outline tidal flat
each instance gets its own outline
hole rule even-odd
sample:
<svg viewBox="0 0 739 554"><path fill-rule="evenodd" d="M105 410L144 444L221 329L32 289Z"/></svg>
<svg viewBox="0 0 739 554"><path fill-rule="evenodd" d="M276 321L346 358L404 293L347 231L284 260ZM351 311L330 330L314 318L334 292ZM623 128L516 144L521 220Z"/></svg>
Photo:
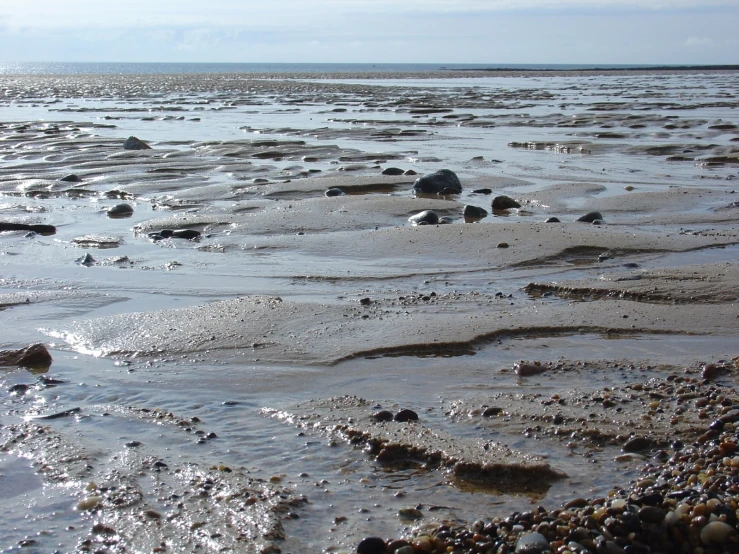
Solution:
<svg viewBox="0 0 739 554"><path fill-rule="evenodd" d="M515 552L657 552L679 545L683 552L725 553L738 549L739 320L739 71L684 71L282 75L0 75L0 409L0 551L47 552ZM415 179L445 169L455 173L463 189L414 194ZM53 359L51 365L22 361L21 348L43 343ZM509 209L492 209L493 199L502 197ZM432 225L413 217L433 211Z"/></svg>

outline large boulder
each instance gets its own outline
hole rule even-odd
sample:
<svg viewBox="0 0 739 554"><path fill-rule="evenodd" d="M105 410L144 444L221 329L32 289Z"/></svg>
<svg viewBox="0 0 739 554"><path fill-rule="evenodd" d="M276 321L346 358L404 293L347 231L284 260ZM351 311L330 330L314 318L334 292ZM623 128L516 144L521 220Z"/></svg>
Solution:
<svg viewBox="0 0 739 554"><path fill-rule="evenodd" d="M436 194L441 192L458 194L462 192L462 186L460 181L456 174L452 171L447 169L443 169L433 173L420 177L415 181L412 188L413 192L419 193Z"/></svg>

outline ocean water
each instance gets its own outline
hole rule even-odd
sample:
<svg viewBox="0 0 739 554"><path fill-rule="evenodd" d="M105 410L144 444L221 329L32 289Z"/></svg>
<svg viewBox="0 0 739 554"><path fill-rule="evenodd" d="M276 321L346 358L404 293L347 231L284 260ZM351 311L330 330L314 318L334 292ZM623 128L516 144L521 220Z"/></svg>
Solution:
<svg viewBox="0 0 739 554"><path fill-rule="evenodd" d="M571 388L617 387L639 375L610 368L622 359L680 364L735 354L736 337L637 334L615 338L590 331L574 335L514 336L457 356L368 356L331 365L310 364L297 355L286 363L270 362L251 340L245 349L96 356L103 352L66 330L86 320L202 305L246 295L280 296L284 301L358 305L364 296L397 302L432 296L505 299L506 310L537 303L521 290L531 280L597 279L628 261L645 269L737 260L737 246L692 252L636 252L601 263L592 256L514 267L432 255L373 259L362 255L364 232L408 230L408 213L376 210L341 228L347 209L326 214L310 210L330 200L304 184L314 177L382 179L380 171L391 166L422 175L444 167L456 170L466 188L453 205L453 232L467 225L487 225L490 251L499 241L495 225L541 223L551 215L569 222L601 201L611 203L605 220L616 229L631 225L645 234L731 231L738 222L726 205L739 175L735 163L701 161L711 155L728 155L736 148L739 75L735 72L713 73L445 78L443 65L294 64L19 64L1 71L0 212L4 220L57 224L57 235L47 237L5 232L0 238L0 294L47 294L53 299L0 309L2 349L37 341L51 343L54 362L47 375L62 382L48 388L24 368L0 369L0 424L14 426L30 415L80 408L79 416L49 420L49 428L85 451L95 476L59 484L44 482L33 453L12 446L0 456L0 549L14 550L29 539L37 552L72 552L102 519L133 535L140 522L137 510L118 519L106 511L87 513L74 508L90 486L123 474L146 491L148 507L172 517L177 509L165 494L148 494L149 482L126 465L134 457L125 445L138 440L141 457L164 460L173 468L192 465L243 467L262 480L274 479L310 501L285 522L284 552L352 551L363 535L399 536L411 526L397 517L399 508L418 505L439 507L426 517L462 523L561 502L573 496L601 495L639 475L636 463L614 463L615 446L594 451L598 465L555 440L529 440L520 433L447 418L440 406L480 394L551 394ZM260 408L290 409L296 402L345 394L363 396L385 407L407 406L422 412L424 423L458 437L494 439L545 458L571 476L541 493L458 489L444 473L419 467L385 468L359 448L264 417ZM151 241L134 227L177 213L215 218L200 242ZM490 209L490 195L471 192L478 187L535 201L518 211L469 222L458 213L462 203ZM519 360L590 360L591 367L523 382L506 369ZM131 410L165 410L183 418L199 418L218 438L201 444L191 432L131 416ZM394 186L360 188L346 200L410 201L410 174ZM290 242L313 236L328 242L352 235L358 239L333 254ZM249 79L249 74L343 73L379 73L376 77ZM623 208L612 202L629 188L636 194L662 194L659 201ZM135 207L130 219L108 219L105 210L125 200ZM152 151L124 152L122 142L132 134L149 143ZM112 237L113 247L80 246L75 240L83 236ZM431 78L381 79L382 73L439 71ZM712 192L675 201L666 193L675 188ZM561 192L544 201L536 195L552 186ZM208 548L221 546L215 532L202 540ZM433 305L406 307L421 318ZM68 184L58 179L75 172L83 182ZM10 394L14 385L29 385L27 395ZM78 262L87 252L97 261L89 267ZM727 214L723 220L700 220L716 213ZM537 262L537 242L526 247ZM275 220L258 218L271 209Z"/></svg>
<svg viewBox="0 0 739 554"><path fill-rule="evenodd" d="M135 63L47 62L43 63L23 62L0 63L0 75L23 74L81 75L86 74L198 74L239 73L250 74L273 73L277 74L302 73L381 73L414 72L440 72L454 70L514 69L529 70L575 70L601 68L606 69L647 68L653 66L643 65L582 64L517 64L495 63L487 64L379 63L375 64L367 63Z"/></svg>

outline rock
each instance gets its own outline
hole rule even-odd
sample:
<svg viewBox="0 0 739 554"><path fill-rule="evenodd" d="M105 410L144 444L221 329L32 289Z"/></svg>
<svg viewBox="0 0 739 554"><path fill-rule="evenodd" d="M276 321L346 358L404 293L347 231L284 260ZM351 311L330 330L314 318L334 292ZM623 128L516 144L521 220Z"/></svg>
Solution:
<svg viewBox="0 0 739 554"><path fill-rule="evenodd" d="M0 222L0 232L7 231L29 231L37 233L41 235L52 235L56 233L56 228L51 225L34 225L15 223Z"/></svg>
<svg viewBox="0 0 739 554"><path fill-rule="evenodd" d="M66 176L61 178L60 181L65 182L73 182L75 183L82 182L82 179L78 176L74 174L70 174Z"/></svg>
<svg viewBox="0 0 739 554"><path fill-rule="evenodd" d="M438 224L450 224L453 222L451 218L446 216L444 217L439 218Z"/></svg>
<svg viewBox="0 0 739 554"><path fill-rule="evenodd" d="M378 537L367 537L360 542L356 550L357 554L386 554L386 544L384 540Z"/></svg>
<svg viewBox="0 0 739 554"><path fill-rule="evenodd" d="M82 257L76 259L75 262L80 265L84 266L89 267L95 264L97 262L96 261L89 253L85 253Z"/></svg>
<svg viewBox="0 0 739 554"><path fill-rule="evenodd" d="M496 196L492 201L492 210L505 210L517 208L520 208L521 206L518 202L511 198L502 194L501 196Z"/></svg>
<svg viewBox="0 0 739 554"><path fill-rule="evenodd" d="M492 193L492 189L486 188L482 188L480 189L476 189L472 191L472 193L477 194L483 194L488 195Z"/></svg>
<svg viewBox="0 0 739 554"><path fill-rule="evenodd" d="M30 367L34 368L39 367L49 367L51 364L51 355L44 345L39 343L30 345L18 350L0 350L0 365L5 366L13 366Z"/></svg>
<svg viewBox="0 0 739 554"><path fill-rule="evenodd" d="M516 554L542 554L550 550L549 540L543 535L537 532L532 532L520 536L516 544L515 551Z"/></svg>
<svg viewBox="0 0 739 554"><path fill-rule="evenodd" d="M438 223L439 219L438 215L432 210L425 210L415 215L408 218L409 221L414 225L434 225Z"/></svg>
<svg viewBox="0 0 739 554"><path fill-rule="evenodd" d="M379 422L390 421L394 419L393 413L388 410L382 410L373 414L372 417L375 421Z"/></svg>
<svg viewBox="0 0 739 554"><path fill-rule="evenodd" d="M707 380L713 380L719 377L722 372L722 368L712 363L709 363L704 365L702 370L701 377Z"/></svg>
<svg viewBox="0 0 739 554"><path fill-rule="evenodd" d="M417 172L411 169L407 170L402 174L409 176L413 176L417 175Z"/></svg>
<svg viewBox="0 0 739 554"><path fill-rule="evenodd" d="M133 207L126 203L122 203L114 206L108 209L106 213L109 218L125 218L133 216L134 211Z"/></svg>
<svg viewBox="0 0 739 554"><path fill-rule="evenodd" d="M488 407L482 412L482 416L487 417L491 417L500 414L503 410L502 408L498 407Z"/></svg>
<svg viewBox="0 0 739 554"><path fill-rule="evenodd" d="M578 222L592 223L599 220L603 220L603 217L601 213L596 211L592 211L594 212L589 212L583 215L576 219L577 223Z"/></svg>
<svg viewBox="0 0 739 554"><path fill-rule="evenodd" d="M341 196L345 195L344 191L336 186L325 191L324 195L327 197L332 197Z"/></svg>
<svg viewBox="0 0 739 554"><path fill-rule="evenodd" d="M514 370L516 374L523 377L526 376L531 376L543 373L548 369L546 367L539 364L521 362L514 364Z"/></svg>
<svg viewBox="0 0 739 554"><path fill-rule="evenodd" d="M700 533L700 537L702 542L707 545L720 545L726 543L730 537L737 532L733 527L722 521L712 521L703 527Z"/></svg>
<svg viewBox="0 0 739 554"><path fill-rule="evenodd" d="M462 193L462 186L457 175L452 171L447 169L443 169L436 172L418 178L414 183L411 191L419 193L435 194L444 191L448 189L457 194Z"/></svg>
<svg viewBox="0 0 739 554"><path fill-rule="evenodd" d="M151 149L150 146L134 136L129 136L124 143L123 148L127 150L142 150Z"/></svg>
<svg viewBox="0 0 739 554"><path fill-rule="evenodd" d="M402 409L394 415L394 420L398 422L417 421L419 418L418 414L412 410L408 409Z"/></svg>
<svg viewBox="0 0 739 554"><path fill-rule="evenodd" d="M402 519L408 519L415 520L423 518L423 513L416 508L412 507L406 508L401 508L398 513L399 517Z"/></svg>
<svg viewBox="0 0 739 554"><path fill-rule="evenodd" d="M644 451L650 449L653 445L652 441L648 438L643 436L637 436L632 438L625 443L622 448L623 451L632 453Z"/></svg>
<svg viewBox="0 0 739 554"><path fill-rule="evenodd" d="M395 176L404 174L404 170L394 167L388 167L382 171L383 176L384 175L390 175Z"/></svg>
<svg viewBox="0 0 739 554"><path fill-rule="evenodd" d="M666 514L664 510L656 506L646 506L641 508L638 512L638 517L643 521L656 524L661 523L664 519Z"/></svg>
<svg viewBox="0 0 739 554"><path fill-rule="evenodd" d="M179 229L172 232L172 238L179 238L189 240L198 239L201 235L201 233L195 230L189 229Z"/></svg>
<svg viewBox="0 0 739 554"><path fill-rule="evenodd" d="M509 244L506 242L499 242L496 247L499 248L504 249L509 248Z"/></svg>
<svg viewBox="0 0 739 554"><path fill-rule="evenodd" d="M476 218L482 218L487 217L488 213L485 209L476 206L470 205L465 205L464 208L463 214L465 217Z"/></svg>
<svg viewBox="0 0 739 554"><path fill-rule="evenodd" d="M545 223L558 223L560 222L559 218L555 217L550 217L545 220Z"/></svg>

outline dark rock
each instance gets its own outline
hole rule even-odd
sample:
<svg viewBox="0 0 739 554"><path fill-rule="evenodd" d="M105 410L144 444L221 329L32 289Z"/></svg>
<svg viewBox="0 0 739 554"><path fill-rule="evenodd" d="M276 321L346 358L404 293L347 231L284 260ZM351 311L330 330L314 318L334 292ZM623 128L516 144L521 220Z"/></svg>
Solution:
<svg viewBox="0 0 739 554"><path fill-rule="evenodd" d="M39 343L31 345L25 348L16 350L8 350L0 351L0 366L16 366L34 368L48 368L52 362L52 358L45 345Z"/></svg>
<svg viewBox="0 0 739 554"><path fill-rule="evenodd" d="M95 264L97 262L96 261L89 253L85 253L82 257L76 259L75 262L80 265L84 266L89 267Z"/></svg>
<svg viewBox="0 0 739 554"><path fill-rule="evenodd" d="M664 510L656 506L645 506L640 509L637 514L639 518L643 521L650 523L661 523L666 515Z"/></svg>
<svg viewBox="0 0 739 554"><path fill-rule="evenodd" d="M327 197L331 197L342 196L345 194L343 190L339 188L335 187L334 187L325 191L324 195Z"/></svg>
<svg viewBox="0 0 739 554"><path fill-rule="evenodd" d="M357 554L386 554L387 545L384 540L378 537L367 537L360 542L356 550Z"/></svg>
<svg viewBox="0 0 739 554"><path fill-rule="evenodd" d="M592 223L597 220L603 220L603 217L601 213L596 211L592 211L594 212L589 212L583 215L576 219L577 223L578 222Z"/></svg>
<svg viewBox="0 0 739 554"><path fill-rule="evenodd" d="M483 188L479 189L476 189L472 191L472 193L479 194L483 194L488 195L492 193L492 190L488 188Z"/></svg>
<svg viewBox="0 0 739 554"><path fill-rule="evenodd" d="M517 208L521 207L520 203L509 197L504 195L500 196L496 196L492 201L492 210L505 210Z"/></svg>
<svg viewBox="0 0 739 554"><path fill-rule="evenodd" d="M500 413L504 410L503 409L499 407L487 407L481 414L485 417L491 417Z"/></svg>
<svg viewBox="0 0 739 554"><path fill-rule="evenodd" d="M375 421L381 422L393 420L394 416L389 410L382 410L373 414L372 417Z"/></svg>
<svg viewBox="0 0 739 554"><path fill-rule="evenodd" d="M411 169L404 171L404 175L410 176L414 176L417 175L417 172Z"/></svg>
<svg viewBox="0 0 739 554"><path fill-rule="evenodd" d="M147 238L151 241L153 242L157 242L165 239L166 238L159 233L153 232L152 232L147 234Z"/></svg>
<svg viewBox="0 0 739 554"><path fill-rule="evenodd" d="M408 218L409 221L414 225L423 225L421 224L434 225L439 222L439 217L434 211L430 210L425 210L415 215Z"/></svg>
<svg viewBox="0 0 739 554"><path fill-rule="evenodd" d="M542 554L550 550L549 540L543 535L537 532L522 534L516 543L515 552L517 554Z"/></svg>
<svg viewBox="0 0 739 554"><path fill-rule="evenodd" d="M644 451L649 449L653 447L653 442L649 438L641 436L637 436L632 438L625 443L622 448L624 452L628 452L633 453Z"/></svg>
<svg viewBox="0 0 739 554"><path fill-rule="evenodd" d="M75 183L82 182L82 179L78 176L74 174L71 174L61 178L60 181L65 182L73 182Z"/></svg>
<svg viewBox="0 0 739 554"><path fill-rule="evenodd" d="M557 223L561 222L559 218L555 217L550 217L545 220L545 223Z"/></svg>
<svg viewBox="0 0 739 554"><path fill-rule="evenodd" d="M123 148L127 150L142 150L151 149L150 146L134 136L129 136L124 143Z"/></svg>
<svg viewBox="0 0 739 554"><path fill-rule="evenodd" d="M11 395L22 396L26 394L30 389L30 385L24 384L15 384L8 389L8 391Z"/></svg>
<svg viewBox="0 0 739 554"><path fill-rule="evenodd" d="M402 175L404 172L404 170L394 167L388 167L382 171L383 176L384 175L393 175L391 176Z"/></svg>
<svg viewBox="0 0 739 554"><path fill-rule="evenodd" d="M189 240L193 240L199 238L201 235L201 233L195 230L189 229L180 229L172 231L171 238L177 238Z"/></svg>
<svg viewBox="0 0 739 554"><path fill-rule="evenodd" d="M487 216L488 212L484 209L476 206L470 205L465 205L464 208L463 214L465 217L478 218L483 218Z"/></svg>
<svg viewBox="0 0 739 554"><path fill-rule="evenodd" d="M134 211L133 207L125 203L121 203L123 204L118 204L108 209L106 213L109 218L125 218L133 216Z"/></svg>
<svg viewBox="0 0 739 554"><path fill-rule="evenodd" d="M171 238L173 235L174 231L170 229L164 229L158 232L158 234L164 238Z"/></svg>
<svg viewBox="0 0 739 554"><path fill-rule="evenodd" d="M394 415L394 420L398 422L417 421L419 418L418 414L412 410L408 409L402 409Z"/></svg>
<svg viewBox="0 0 739 554"><path fill-rule="evenodd" d="M462 193L462 186L457 175L452 171L447 169L443 169L431 174L418 178L413 184L412 191L419 193L435 194L444 191L448 189L457 194Z"/></svg>
<svg viewBox="0 0 739 554"><path fill-rule="evenodd" d="M56 233L56 228L51 225L34 225L15 223L10 223L0 222L0 232L7 231L31 231L43 235L52 235Z"/></svg>

